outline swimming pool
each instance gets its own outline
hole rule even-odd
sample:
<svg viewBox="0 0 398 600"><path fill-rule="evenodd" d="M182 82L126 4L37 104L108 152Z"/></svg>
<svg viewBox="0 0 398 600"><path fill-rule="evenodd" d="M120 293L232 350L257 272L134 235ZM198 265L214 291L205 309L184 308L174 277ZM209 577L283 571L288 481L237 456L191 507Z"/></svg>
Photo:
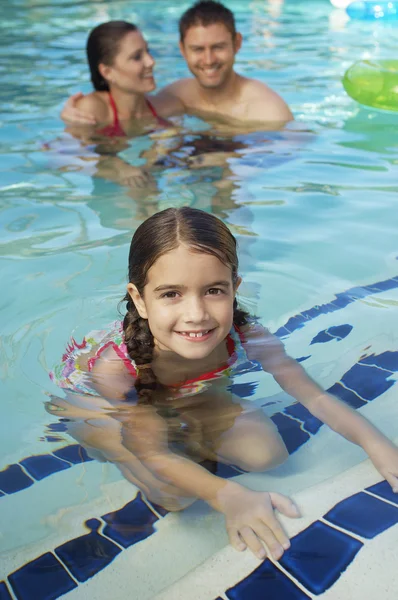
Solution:
<svg viewBox="0 0 398 600"><path fill-rule="evenodd" d="M66 557L65 545L89 533L83 521L94 518L93 530L108 521L100 518L120 510L136 496L114 467L87 460L63 430L64 426L44 410L45 393L59 393L47 376L72 333L76 338L115 319L117 304L124 292L127 250L132 231L143 218L163 207L187 204L210 211L224 219L240 241L244 301L275 332L297 315L308 315L283 333L289 350L295 357L305 358L310 373L328 388L343 380L342 387L353 389L359 380L353 375L364 354L377 357L380 379L366 370L376 389L363 410L391 436L397 435L393 384L397 369L397 346L397 207L398 139L397 116L359 108L344 92L340 80L347 67L357 59L394 57L398 45L394 26L380 23L350 23L326 1L298 1L226 2L235 12L245 41L237 62L237 71L264 80L290 103L298 123L288 134L246 136L238 155L230 160L228 169L212 164L189 170L177 162L156 171L157 188L145 202L133 198L118 185L93 179L75 159L74 150L61 141L62 127L57 115L67 94L89 88L83 48L89 27L113 17L136 21L145 32L157 61L157 81L160 86L188 73L176 47L176 19L190 3L152 0L150 14L147 1L126 2L14 0L0 7L2 35L1 58L1 202L2 343L2 389L3 405L0 489L2 493L1 579L19 571L0 592L24 599L56 597L60 589L78 597L93 597L95 585L106 595L119 584L119 598L127 589L114 565L138 565L132 576L140 599L155 596L226 544L218 517L200 506L181 516L156 514L139 498L126 511L127 522L140 513L142 538L117 539L114 548L102 548L103 535L92 534L95 545L117 556L109 568L85 566L79 573ZM301 426L303 420L290 413L300 432L293 446L293 467L282 467L275 476L279 490L295 494L340 473L364 459L362 453L341 442L333 459L328 460L327 445L335 439ZM269 412L282 428L290 403L260 373L240 374L237 385L256 383L255 399L267 398ZM34 593L27 591L32 562L44 555L43 570L65 580L65 589L45 581ZM185 147L205 126L191 117L185 119ZM124 155L133 162L149 140L143 139ZM53 550L62 546L64 559L58 576ZM188 548L177 562L168 557L169 549ZM246 480L261 487L264 480L251 474ZM82 551L81 541L68 549L70 555ZM317 310L337 301L340 310ZM306 448L304 473L299 458ZM49 141L54 147L49 153L42 146ZM223 178L223 188L214 185Z"/></svg>

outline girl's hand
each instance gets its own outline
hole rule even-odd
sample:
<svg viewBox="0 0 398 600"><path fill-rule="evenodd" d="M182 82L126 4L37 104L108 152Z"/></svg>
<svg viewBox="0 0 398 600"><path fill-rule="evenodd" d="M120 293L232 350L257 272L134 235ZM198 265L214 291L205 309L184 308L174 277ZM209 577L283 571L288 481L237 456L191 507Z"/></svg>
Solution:
<svg viewBox="0 0 398 600"><path fill-rule="evenodd" d="M258 559L263 559L267 556L263 543L267 546L269 552L273 559L279 560L283 554L290 546L289 540L275 514L274 509L291 518L296 518L300 516L300 512L292 500L278 493L258 492L247 489L230 481L220 493L219 504L220 510L224 513L226 520L226 526L231 545L240 552L248 547Z"/></svg>
<svg viewBox="0 0 398 600"><path fill-rule="evenodd" d="M394 493L398 493L398 448L391 442L385 439L376 442L371 448L365 448L368 454L373 463L376 468L391 486Z"/></svg>

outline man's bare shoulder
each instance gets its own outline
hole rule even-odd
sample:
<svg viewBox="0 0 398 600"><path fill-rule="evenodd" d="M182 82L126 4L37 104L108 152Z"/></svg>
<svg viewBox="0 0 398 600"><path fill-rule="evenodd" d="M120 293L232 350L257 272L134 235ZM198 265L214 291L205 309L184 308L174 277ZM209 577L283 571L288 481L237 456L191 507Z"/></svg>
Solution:
<svg viewBox="0 0 398 600"><path fill-rule="evenodd" d="M280 95L267 85L260 81L255 79L243 78L242 95L242 100L250 106L250 118L256 120L282 121L286 122L294 119L293 116L287 104Z"/></svg>

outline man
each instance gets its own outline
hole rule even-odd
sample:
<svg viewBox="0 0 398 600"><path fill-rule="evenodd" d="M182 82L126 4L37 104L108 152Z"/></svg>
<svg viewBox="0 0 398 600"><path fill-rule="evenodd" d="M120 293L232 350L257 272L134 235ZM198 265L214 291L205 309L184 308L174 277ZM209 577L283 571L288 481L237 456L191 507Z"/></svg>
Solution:
<svg viewBox="0 0 398 600"><path fill-rule="evenodd" d="M151 99L156 109L163 117L167 117L184 113L194 114L207 120L219 120L238 125L239 123L268 124L274 129L294 119L288 106L279 95L262 82L239 75L234 69L235 57L242 44L242 36L236 29L233 13L219 2L211 0L200 0L183 14L179 22L180 40L180 49L189 69L194 77L181 79L166 87ZM68 100L61 115L64 120L70 122L93 123L93 119L74 106L75 102L81 95L77 94Z"/></svg>

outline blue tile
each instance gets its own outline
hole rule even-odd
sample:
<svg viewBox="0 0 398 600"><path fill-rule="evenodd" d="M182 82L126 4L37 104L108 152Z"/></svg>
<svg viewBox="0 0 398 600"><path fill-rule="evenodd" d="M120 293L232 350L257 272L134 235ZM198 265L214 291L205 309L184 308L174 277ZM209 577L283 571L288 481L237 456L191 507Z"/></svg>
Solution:
<svg viewBox="0 0 398 600"><path fill-rule="evenodd" d="M309 356L305 356L297 358L295 360L300 363L301 362L303 362L308 359L311 358L311 355L307 355Z"/></svg>
<svg viewBox="0 0 398 600"><path fill-rule="evenodd" d="M393 278L368 286L366 286L366 290L367 289L373 292L373 291L377 289L377 291L386 291L397 288L398 286L398 282Z"/></svg>
<svg viewBox="0 0 398 600"><path fill-rule="evenodd" d="M384 531L398 522L398 508L397 508L363 492L361 492L342 501L329 511L324 517L324 519L369 540Z"/></svg>
<svg viewBox="0 0 398 600"><path fill-rule="evenodd" d="M74 539L56 548L55 553L63 562L68 568L74 577L80 582L84 582L110 564L113 560L122 550L109 540L98 534L96 530L101 526L101 522L96 519L92 519L84 523L91 531L87 534Z"/></svg>
<svg viewBox="0 0 398 600"><path fill-rule="evenodd" d="M0 491L0 497L1 497L5 495L4 493Z"/></svg>
<svg viewBox="0 0 398 600"><path fill-rule="evenodd" d="M366 286L358 286L351 288L341 295L345 295L354 300L367 297L370 293L370 290L366 289ZM340 294L336 295L340 297Z"/></svg>
<svg viewBox="0 0 398 600"><path fill-rule="evenodd" d="M300 314L290 317L287 323L285 324L285 328L291 333L296 330L302 328L303 326L308 320L304 315Z"/></svg>
<svg viewBox="0 0 398 600"><path fill-rule="evenodd" d="M320 315L325 314L329 314L327 313L332 312L338 309L338 307L336 307L331 303L327 303L327 304L315 306L308 310L302 312L304 313L302 313L307 319L308 320L312 320Z"/></svg>
<svg viewBox="0 0 398 600"><path fill-rule="evenodd" d="M366 489L376 495L398 505L398 494L394 493L390 485L387 481L382 481Z"/></svg>
<svg viewBox="0 0 398 600"><path fill-rule="evenodd" d="M328 328L327 330L328 334L335 337L340 339L341 340L348 336L352 330L354 326L347 324L341 324L343 325L333 326Z"/></svg>
<svg viewBox="0 0 398 600"><path fill-rule="evenodd" d="M0 472L0 489L7 494L11 494L17 492L26 488L30 486L34 483L32 479L23 471L19 464L15 464L7 467L7 468Z"/></svg>
<svg viewBox="0 0 398 600"><path fill-rule="evenodd" d="M386 391L392 386L394 385L394 381L388 381L390 374L375 367L356 364L349 371L345 373L341 380L343 384L355 392L364 399L371 401Z"/></svg>
<svg viewBox="0 0 398 600"><path fill-rule="evenodd" d="M323 422L311 414L309 410L301 404L297 403L289 406L284 409L284 413L289 415L302 421L304 426L305 430L312 434L316 434L320 428L323 424Z"/></svg>
<svg viewBox="0 0 398 600"><path fill-rule="evenodd" d="M36 480L40 480L56 472L68 469L70 465L51 455L38 455L25 458L20 463Z"/></svg>
<svg viewBox="0 0 398 600"><path fill-rule="evenodd" d="M51 443L55 442L59 442L63 440L63 438L59 436L45 436L44 438L40 438L43 440Z"/></svg>
<svg viewBox="0 0 398 600"><path fill-rule="evenodd" d="M277 337L282 338L287 336L290 335L290 331L288 330L283 326L281 327L273 334Z"/></svg>
<svg viewBox="0 0 398 600"><path fill-rule="evenodd" d="M345 388L342 384L338 382L328 389L327 392L336 396L345 402L353 408L357 409L358 408L365 405L367 403L363 399L359 398L354 392Z"/></svg>
<svg viewBox="0 0 398 600"><path fill-rule="evenodd" d="M398 352L394 351L387 351L378 355L373 354L364 358L359 361L359 364L375 365L384 369L394 372L398 372Z"/></svg>
<svg viewBox="0 0 398 600"><path fill-rule="evenodd" d="M311 340L310 345L312 345L318 343L324 343L329 342L336 339L334 337L328 334L327 330L324 330L320 332Z"/></svg>
<svg viewBox="0 0 398 600"><path fill-rule="evenodd" d="M258 386L258 382L248 382L246 383L239 383L228 386L228 390L232 393L242 398L246 398L254 395L256 390Z"/></svg>
<svg viewBox="0 0 398 600"><path fill-rule="evenodd" d="M302 591L287 577L276 567L270 561L266 560L254 571L250 575L233 587L227 590L225 595L231 600L261 600L265 599L274 600L306 600L310 597Z"/></svg>
<svg viewBox="0 0 398 600"><path fill-rule="evenodd" d="M291 539L291 547L280 560L280 564L311 592L315 594L320 594L329 589L351 562L363 545L361 542L341 532L334 529L319 521L315 521L306 529Z"/></svg>
<svg viewBox="0 0 398 600"><path fill-rule="evenodd" d="M83 462L88 462L94 460L89 457L85 448L78 444L74 444L62 448L57 450L53 452L54 455L71 463L75 464L79 464Z"/></svg>
<svg viewBox="0 0 398 600"><path fill-rule="evenodd" d="M170 512L163 507L153 502L149 501L148 500L148 504L159 514L163 517L170 513Z"/></svg>
<svg viewBox="0 0 398 600"><path fill-rule="evenodd" d="M301 429L301 424L298 422L281 413L277 413L270 418L276 425L290 455L296 450L310 438L309 434Z"/></svg>
<svg viewBox="0 0 398 600"><path fill-rule="evenodd" d="M0 600L12 600L12 598L5 583L6 582L0 582Z"/></svg>
<svg viewBox="0 0 398 600"><path fill-rule="evenodd" d="M351 304L354 300L345 294L337 294L335 299L331 302L332 305L336 307L336 309L342 309Z"/></svg>
<svg viewBox="0 0 398 600"><path fill-rule="evenodd" d="M56 422L54 423L50 423L47 427L46 429L51 431L52 432L66 432L67 430L67 424L66 426L65 422Z"/></svg>
<svg viewBox="0 0 398 600"><path fill-rule="evenodd" d="M77 585L54 555L50 553L46 553L11 574L8 578L15 595L20 600L53 600L77 587Z"/></svg>
<svg viewBox="0 0 398 600"><path fill-rule="evenodd" d="M107 524L102 532L122 546L126 548L149 537L155 530L153 524L159 519L143 501L140 494L137 494L136 498L127 504L121 509L112 513L105 514L102 518Z"/></svg>

